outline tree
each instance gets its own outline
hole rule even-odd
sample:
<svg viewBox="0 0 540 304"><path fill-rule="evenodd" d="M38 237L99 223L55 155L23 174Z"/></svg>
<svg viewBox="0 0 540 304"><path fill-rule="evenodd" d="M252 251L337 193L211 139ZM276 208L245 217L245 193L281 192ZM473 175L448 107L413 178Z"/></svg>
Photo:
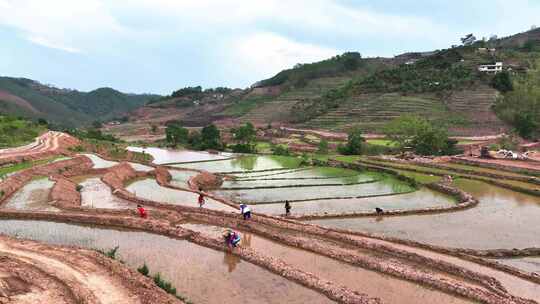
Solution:
<svg viewBox="0 0 540 304"><path fill-rule="evenodd" d="M211 124L202 129L201 132L201 144L199 148L200 150L214 149L218 150L222 149L221 138L220 131L215 125Z"/></svg>
<svg viewBox="0 0 540 304"><path fill-rule="evenodd" d="M392 121L385 126L384 131L386 138L396 143L398 147L402 152L409 148L414 150L416 154L425 155L440 155L448 153L454 149L455 143L448 138L447 130L442 127L432 125L428 120L421 117L409 115L404 115Z"/></svg>
<svg viewBox="0 0 540 304"><path fill-rule="evenodd" d="M103 126L101 122L96 120L96 121L93 122L92 125L93 128L98 129L102 128L102 126Z"/></svg>
<svg viewBox="0 0 540 304"><path fill-rule="evenodd" d="M254 126L251 122L247 122L245 125L238 128L232 130L235 141L236 140L243 143L250 143L255 140L256 135L256 131Z"/></svg>
<svg viewBox="0 0 540 304"><path fill-rule="evenodd" d="M319 143L318 152L320 154L327 154L329 149L328 145L328 141L324 139L321 139Z"/></svg>
<svg viewBox="0 0 540 304"><path fill-rule="evenodd" d="M43 118L39 118L38 120L38 124L41 125L48 125L48 121L47 120Z"/></svg>
<svg viewBox="0 0 540 304"><path fill-rule="evenodd" d="M256 153L256 145L253 143L256 137L256 132L255 128L251 122L247 122L245 125L238 128L232 129L233 134L233 138L239 142L234 145L230 148L236 153Z"/></svg>
<svg viewBox="0 0 540 304"><path fill-rule="evenodd" d="M506 93L513 90L513 84L510 75L506 70L495 75L491 82L492 87L496 89L502 93Z"/></svg>
<svg viewBox="0 0 540 304"><path fill-rule="evenodd" d="M166 141L173 146L175 146L179 144L188 142L189 133L188 129L184 128L181 123L180 121L170 121L166 123Z"/></svg>
<svg viewBox="0 0 540 304"><path fill-rule="evenodd" d="M338 151L343 154L348 155L359 155L362 153L365 140L360 129L358 128L354 128L350 132L349 131L347 144L338 148Z"/></svg>
<svg viewBox="0 0 540 304"><path fill-rule="evenodd" d="M504 121L512 125L520 136L524 138L532 139L540 137L540 90L537 81L539 80L534 81L534 75L530 75L528 82L516 83L513 90L498 98L495 104L494 109L498 117ZM540 76L538 71L536 76Z"/></svg>

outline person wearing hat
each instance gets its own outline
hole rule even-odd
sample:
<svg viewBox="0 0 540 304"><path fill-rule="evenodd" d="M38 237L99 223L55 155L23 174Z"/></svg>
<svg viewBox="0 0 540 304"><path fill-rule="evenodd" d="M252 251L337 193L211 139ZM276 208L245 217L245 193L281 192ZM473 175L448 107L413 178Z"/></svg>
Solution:
<svg viewBox="0 0 540 304"><path fill-rule="evenodd" d="M236 232L231 229L226 229L223 234L224 237L228 247L232 249L233 248L237 247L241 240L241 238L240 234Z"/></svg>
<svg viewBox="0 0 540 304"><path fill-rule="evenodd" d="M241 204L240 207L241 214L243 215L243 219L246 220L251 218L251 211L250 207L245 204Z"/></svg>

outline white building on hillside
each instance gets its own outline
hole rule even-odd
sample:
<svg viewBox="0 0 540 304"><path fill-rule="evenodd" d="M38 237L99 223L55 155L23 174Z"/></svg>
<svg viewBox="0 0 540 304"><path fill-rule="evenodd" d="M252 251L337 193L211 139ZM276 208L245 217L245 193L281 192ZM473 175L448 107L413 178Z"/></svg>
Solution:
<svg viewBox="0 0 540 304"><path fill-rule="evenodd" d="M496 62L495 64L481 65L478 67L478 71L488 73L493 73L495 74L503 71L503 62Z"/></svg>

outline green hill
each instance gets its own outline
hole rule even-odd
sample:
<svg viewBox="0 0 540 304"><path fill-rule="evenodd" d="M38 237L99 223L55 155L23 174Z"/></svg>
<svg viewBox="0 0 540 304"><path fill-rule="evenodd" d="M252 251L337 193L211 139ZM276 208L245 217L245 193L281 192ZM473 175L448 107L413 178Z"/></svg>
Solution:
<svg viewBox="0 0 540 304"><path fill-rule="evenodd" d="M239 122L250 121L261 124L271 122L284 122L308 128L318 128L342 131L358 126L367 132L378 132L385 123L403 114L416 114L438 122L446 123L454 135L475 136L495 134L508 130L508 125L501 120L492 109L502 94L493 83L494 76L478 71L478 65L501 62L514 80L528 76L527 71L535 68L540 57L540 28L508 37L486 41L478 41L471 45L455 47L431 52L402 54L393 58L361 58L358 53L347 53L324 61L296 66L255 84L250 93L224 110L223 114L234 114Z"/></svg>
<svg viewBox="0 0 540 304"><path fill-rule="evenodd" d="M31 118L43 118L57 125L73 127L88 124L96 120L108 120L144 105L150 100L159 96L153 95L146 95L126 94L110 88L102 88L89 92L82 92L74 90L61 89L45 85L33 80L21 78L0 77L0 113L9 114Z"/></svg>
<svg viewBox="0 0 540 304"><path fill-rule="evenodd" d="M0 116L0 148L5 148L10 147L21 146L28 143L33 141L39 135L47 130L45 125L41 125L28 120L16 118L11 116Z"/></svg>

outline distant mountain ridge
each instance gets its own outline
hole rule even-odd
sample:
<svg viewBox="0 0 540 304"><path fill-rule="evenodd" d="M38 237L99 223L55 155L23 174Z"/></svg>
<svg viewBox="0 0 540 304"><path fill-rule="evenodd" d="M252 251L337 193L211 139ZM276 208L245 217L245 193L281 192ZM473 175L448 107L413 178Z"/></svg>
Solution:
<svg viewBox="0 0 540 304"><path fill-rule="evenodd" d="M151 100L160 97L159 95L143 94L126 94L111 88L101 88L88 92L84 92L68 89L63 89L41 83L37 81L25 78L0 77L0 113L15 115L36 119L43 118L58 126L75 127L87 125L96 120L106 121L142 106Z"/></svg>

